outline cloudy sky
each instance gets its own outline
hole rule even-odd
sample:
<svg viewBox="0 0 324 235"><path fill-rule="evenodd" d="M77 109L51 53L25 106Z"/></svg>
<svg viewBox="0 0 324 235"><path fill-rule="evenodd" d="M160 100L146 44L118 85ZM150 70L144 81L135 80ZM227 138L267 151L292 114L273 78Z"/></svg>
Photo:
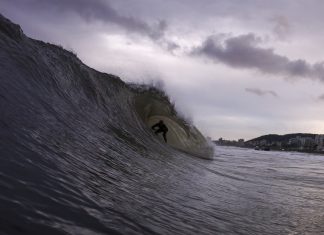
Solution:
<svg viewBox="0 0 324 235"><path fill-rule="evenodd" d="M20 25L28 36L61 45L65 48L76 52L83 62L99 71L116 74L127 82L163 83L166 90L180 111L190 118L203 133L215 139L221 137L231 139L243 138L248 139L264 134L275 133L281 134L298 132L317 133L324 133L324 51L323 47L324 37L323 25L324 19L324 1L318 0L152 0L0 0L1 13Z"/></svg>

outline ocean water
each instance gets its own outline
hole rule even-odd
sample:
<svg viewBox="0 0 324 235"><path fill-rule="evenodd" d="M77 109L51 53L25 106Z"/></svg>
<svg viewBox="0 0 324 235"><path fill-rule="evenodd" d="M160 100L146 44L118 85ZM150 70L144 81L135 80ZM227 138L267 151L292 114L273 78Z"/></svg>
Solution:
<svg viewBox="0 0 324 235"><path fill-rule="evenodd" d="M97 72L83 64L76 56L56 46L30 39L23 35L19 27L1 16L0 21L0 219L0 234L185 234L324 234L324 156L283 152L268 152L216 146L213 160L202 159L176 150L161 141L143 124L134 107L135 91L117 77Z"/></svg>
<svg viewBox="0 0 324 235"><path fill-rule="evenodd" d="M324 188L323 183L324 167L324 157L306 154L279 152L265 152L224 147L217 147L215 159L211 161L188 156L161 156L157 158L149 156L110 156L87 153L87 159L80 159L78 155L52 155L45 152L39 154L38 158L30 157L36 153L17 153L16 160L1 161L1 195L0 199L1 211L1 231L5 234L324 234ZM54 159L44 161L42 154Z"/></svg>

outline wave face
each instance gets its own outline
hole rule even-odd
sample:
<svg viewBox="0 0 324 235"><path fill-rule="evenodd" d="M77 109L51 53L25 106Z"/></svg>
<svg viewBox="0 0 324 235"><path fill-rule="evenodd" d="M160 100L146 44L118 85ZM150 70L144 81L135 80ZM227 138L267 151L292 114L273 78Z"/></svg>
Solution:
<svg viewBox="0 0 324 235"><path fill-rule="evenodd" d="M143 90L139 89L138 92L139 94L135 98L134 102L136 110L142 120L148 127L152 127L153 125L161 120L165 123L168 128L167 137L167 143L174 148L191 154L197 156L204 158L211 159L213 155L213 148L209 146L204 136L200 133L198 129L188 123L177 115L177 113L167 97L163 96L163 94L160 94L153 90ZM161 135L160 137L161 141L162 139Z"/></svg>
<svg viewBox="0 0 324 235"><path fill-rule="evenodd" d="M219 147L217 156L212 162L193 156L208 157L210 153L202 136L197 129L187 124L175 114L171 104L161 95L127 85L117 77L97 72L86 66L74 55L56 46L27 38L18 26L0 16L0 129L0 234L307 234L319 234L324 231L323 183L324 161L321 157L306 155L292 155L284 153L267 153ZM169 146L152 134L149 127L157 119L164 119L170 126Z"/></svg>

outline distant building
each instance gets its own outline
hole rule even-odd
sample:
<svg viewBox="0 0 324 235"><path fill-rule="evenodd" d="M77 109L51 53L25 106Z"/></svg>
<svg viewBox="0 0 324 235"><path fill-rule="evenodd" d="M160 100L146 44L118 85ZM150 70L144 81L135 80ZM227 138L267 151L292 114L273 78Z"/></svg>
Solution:
<svg viewBox="0 0 324 235"><path fill-rule="evenodd" d="M244 147L245 145L244 139L239 139L238 141L234 140L228 140L221 138L220 138L216 141L212 141L218 145L225 146L231 146Z"/></svg>
<svg viewBox="0 0 324 235"><path fill-rule="evenodd" d="M317 150L320 151L324 151L324 135L316 135L315 138L315 143L317 146Z"/></svg>
<svg viewBox="0 0 324 235"><path fill-rule="evenodd" d="M238 142L238 146L242 147L245 146L244 139L239 139Z"/></svg>
<svg viewBox="0 0 324 235"><path fill-rule="evenodd" d="M289 139L288 144L293 147L296 148L300 148L302 146L302 142L301 139L303 139L299 136L297 136L294 138Z"/></svg>
<svg viewBox="0 0 324 235"><path fill-rule="evenodd" d="M315 139L310 137L303 137L305 138L301 138L301 148L305 150L314 150L315 143Z"/></svg>

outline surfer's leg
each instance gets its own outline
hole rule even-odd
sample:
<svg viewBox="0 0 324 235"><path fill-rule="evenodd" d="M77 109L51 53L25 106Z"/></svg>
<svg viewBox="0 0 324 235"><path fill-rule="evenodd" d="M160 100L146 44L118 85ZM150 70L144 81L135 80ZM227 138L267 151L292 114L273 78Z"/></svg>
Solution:
<svg viewBox="0 0 324 235"><path fill-rule="evenodd" d="M167 143L166 132L163 132L163 137L166 143Z"/></svg>

